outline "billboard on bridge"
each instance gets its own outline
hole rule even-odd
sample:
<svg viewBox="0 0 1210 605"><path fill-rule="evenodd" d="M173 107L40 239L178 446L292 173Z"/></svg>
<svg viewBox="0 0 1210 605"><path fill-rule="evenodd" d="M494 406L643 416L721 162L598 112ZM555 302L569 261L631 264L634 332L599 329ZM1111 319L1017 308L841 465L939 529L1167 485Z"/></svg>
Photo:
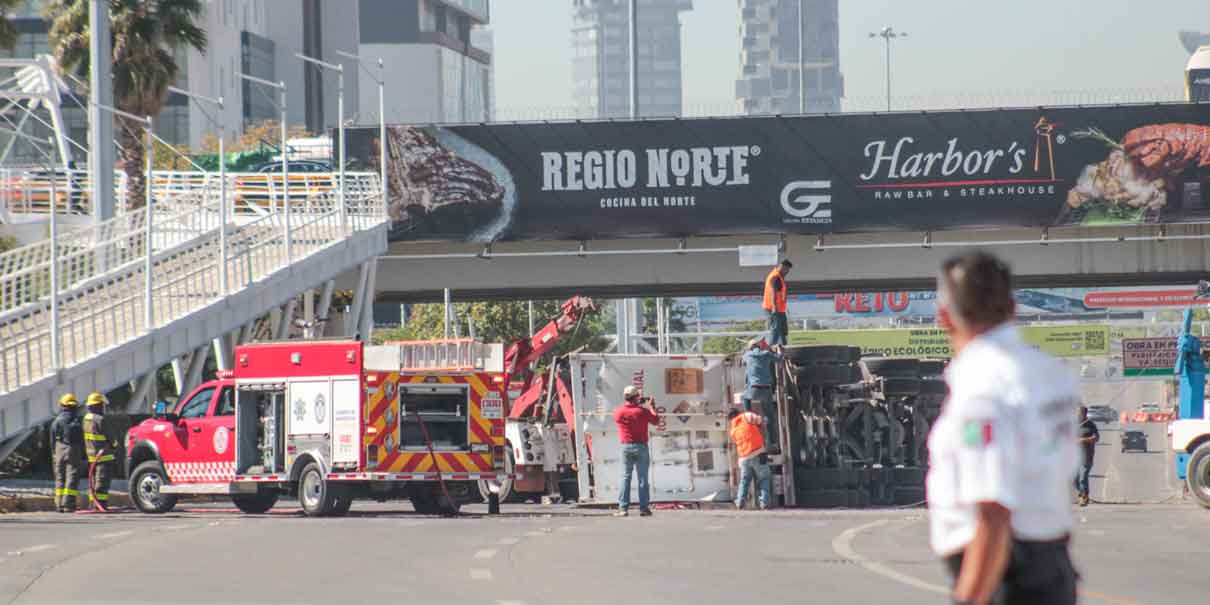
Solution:
<svg viewBox="0 0 1210 605"><path fill-rule="evenodd" d="M767 233L845 233L1074 225L1114 225L1210 221L1210 105L1176 104L880 114L389 127L387 138L389 206L395 222L391 238L472 241L670 237ZM352 167L377 171L379 164L378 128L357 128L347 132L347 153Z"/></svg>

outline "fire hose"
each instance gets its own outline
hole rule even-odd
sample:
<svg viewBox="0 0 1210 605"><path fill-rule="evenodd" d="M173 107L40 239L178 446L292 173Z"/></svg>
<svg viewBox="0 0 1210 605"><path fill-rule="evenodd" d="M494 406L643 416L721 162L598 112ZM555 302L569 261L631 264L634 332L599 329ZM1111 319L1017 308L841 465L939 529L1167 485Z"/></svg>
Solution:
<svg viewBox="0 0 1210 605"><path fill-rule="evenodd" d="M439 485L448 505L447 514L454 516L458 514L457 508L454 506L454 502L449 493L437 459L435 453L432 441L427 430L427 426L423 419L422 415L417 412L416 416L431 459L434 467L437 473Z"/></svg>
<svg viewBox="0 0 1210 605"><path fill-rule="evenodd" d="M96 487L95 473L97 466L97 461L107 454L107 450L101 448L89 463L89 472L88 474L90 503L100 512L109 512L108 506L96 497Z"/></svg>

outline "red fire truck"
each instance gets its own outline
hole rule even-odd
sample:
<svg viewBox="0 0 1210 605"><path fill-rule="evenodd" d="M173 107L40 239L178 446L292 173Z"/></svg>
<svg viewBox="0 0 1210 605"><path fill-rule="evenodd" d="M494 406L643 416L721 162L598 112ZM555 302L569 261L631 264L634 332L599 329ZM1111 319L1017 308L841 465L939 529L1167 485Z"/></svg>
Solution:
<svg viewBox="0 0 1210 605"><path fill-rule="evenodd" d="M126 436L131 499L142 512L161 513L171 510L181 494L228 494L240 510L258 514L272 508L281 495L296 495L307 516L343 515L356 498L383 500L407 497L419 513L455 513L461 504L478 498L478 481L510 478L504 447L504 422L507 396L503 371L503 346L462 339L367 346L355 341L289 341L246 345L236 348L234 369L196 388L172 410L133 427Z"/></svg>

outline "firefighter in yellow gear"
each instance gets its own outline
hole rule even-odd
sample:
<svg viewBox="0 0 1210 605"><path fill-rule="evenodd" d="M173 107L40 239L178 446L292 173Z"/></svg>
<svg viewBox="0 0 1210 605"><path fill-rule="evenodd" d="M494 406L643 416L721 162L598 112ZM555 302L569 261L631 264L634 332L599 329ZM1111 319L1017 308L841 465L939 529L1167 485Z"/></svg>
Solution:
<svg viewBox="0 0 1210 605"><path fill-rule="evenodd" d="M62 513L74 512L77 507L79 476L83 467L84 440L80 419L77 413L79 402L74 394L69 393L62 396L59 401L60 410L51 424L50 430L52 450L52 466L54 477L55 510Z"/></svg>
<svg viewBox="0 0 1210 605"><path fill-rule="evenodd" d="M104 407L108 402L106 397L98 392L93 392L86 400L87 411L83 423L85 450L90 467L90 504L104 509L108 508L109 489L112 479L115 454L118 449L118 443L106 436L103 424Z"/></svg>

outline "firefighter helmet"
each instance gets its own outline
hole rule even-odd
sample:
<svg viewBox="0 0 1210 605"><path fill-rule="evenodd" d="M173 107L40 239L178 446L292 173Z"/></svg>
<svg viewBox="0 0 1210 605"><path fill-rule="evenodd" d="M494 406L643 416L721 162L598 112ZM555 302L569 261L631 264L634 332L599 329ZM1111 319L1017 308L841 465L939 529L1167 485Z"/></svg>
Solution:
<svg viewBox="0 0 1210 605"><path fill-rule="evenodd" d="M64 407L76 407L79 403L76 397L73 393L67 393L62 396L59 400L59 404Z"/></svg>
<svg viewBox="0 0 1210 605"><path fill-rule="evenodd" d="M102 394L98 392L92 392L87 398L86 405L90 407L97 406L104 406L108 404L107 398Z"/></svg>

